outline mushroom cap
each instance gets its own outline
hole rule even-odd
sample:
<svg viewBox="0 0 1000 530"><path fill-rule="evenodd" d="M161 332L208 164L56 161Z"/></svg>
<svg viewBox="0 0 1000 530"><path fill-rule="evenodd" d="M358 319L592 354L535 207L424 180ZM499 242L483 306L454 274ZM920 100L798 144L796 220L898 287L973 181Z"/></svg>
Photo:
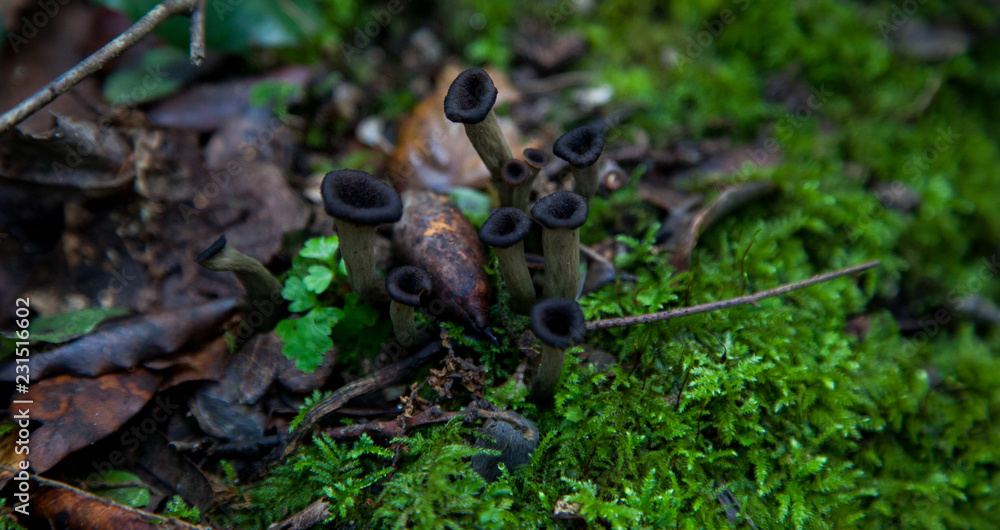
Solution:
<svg viewBox="0 0 1000 530"><path fill-rule="evenodd" d="M557 139L553 146L553 154L565 160L571 165L578 168L589 167L597 161L604 147L604 135L597 127L586 125L571 130Z"/></svg>
<svg viewBox="0 0 1000 530"><path fill-rule="evenodd" d="M369 226L395 222L401 218L403 209L399 194L388 184L364 171L345 169L328 172L320 186L326 212L333 217L360 225Z"/></svg>
<svg viewBox="0 0 1000 530"><path fill-rule="evenodd" d="M223 234L213 243L199 254L195 259L196 262L200 263L211 258L219 252L226 246L227 242L225 235Z"/></svg>
<svg viewBox="0 0 1000 530"><path fill-rule="evenodd" d="M501 168L501 178L507 185L518 186L526 182L531 173L531 168L526 162L516 159L510 159L505 162Z"/></svg>
<svg viewBox="0 0 1000 530"><path fill-rule="evenodd" d="M475 124L484 120L492 109L497 99L498 92L490 76L483 70L479 68L471 68L460 73L450 86L444 101L444 110L447 118L452 122L459 123Z"/></svg>
<svg viewBox="0 0 1000 530"><path fill-rule="evenodd" d="M537 303L532 309L530 317L532 331L544 344L559 348L566 348L582 341L585 333L585 321L583 313L576 301L564 298L550 298Z"/></svg>
<svg viewBox="0 0 1000 530"><path fill-rule="evenodd" d="M480 240L485 244L492 247L507 248L521 241L530 231L532 225L530 217L519 208L511 207L503 207L494 211L484 223L481 228L479 234Z"/></svg>
<svg viewBox="0 0 1000 530"><path fill-rule="evenodd" d="M534 168L541 168L549 164L550 159L549 155L543 150L535 148L526 148L523 152L523 157L528 165Z"/></svg>
<svg viewBox="0 0 1000 530"><path fill-rule="evenodd" d="M578 228L585 223L589 214L589 207L586 200L580 195L570 191L564 190L548 195L537 201L531 208L531 216L545 227L550 229L565 228L573 229Z"/></svg>
<svg viewBox="0 0 1000 530"><path fill-rule="evenodd" d="M421 295L432 290L433 285L430 275L422 268L408 265L394 268L386 276L386 289L391 299L402 304L415 307L420 305Z"/></svg>

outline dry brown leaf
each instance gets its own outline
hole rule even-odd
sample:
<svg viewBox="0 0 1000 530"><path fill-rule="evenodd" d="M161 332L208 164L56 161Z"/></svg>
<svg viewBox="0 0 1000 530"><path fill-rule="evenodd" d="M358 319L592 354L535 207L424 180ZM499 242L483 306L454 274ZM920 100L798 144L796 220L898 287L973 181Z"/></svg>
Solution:
<svg viewBox="0 0 1000 530"><path fill-rule="evenodd" d="M99 440L114 432L144 407L159 386L162 377L143 369L134 371L109 374L95 378L80 378L64 375L34 383L23 399L32 401L31 418L44 424L31 434L31 464L36 473L42 473L52 468L66 456ZM11 409L12 415L17 413L18 404L13 404Z"/></svg>
<svg viewBox="0 0 1000 530"><path fill-rule="evenodd" d="M234 313L237 303L236 299L223 299L191 307L166 311L150 315L141 315L117 322L103 329L50 351L32 355L32 376L37 380L56 374L72 374L92 377L123 369L131 369L158 356L176 351L192 339L214 331ZM13 381L15 374L14 362L0 370L0 380Z"/></svg>
<svg viewBox="0 0 1000 530"><path fill-rule="evenodd" d="M196 529L205 527L191 525L179 520L160 516L124 506L106 499L101 499L69 488L44 488L34 494L31 499L32 513L48 521L55 528L74 530L100 530L112 528L116 530L153 530Z"/></svg>

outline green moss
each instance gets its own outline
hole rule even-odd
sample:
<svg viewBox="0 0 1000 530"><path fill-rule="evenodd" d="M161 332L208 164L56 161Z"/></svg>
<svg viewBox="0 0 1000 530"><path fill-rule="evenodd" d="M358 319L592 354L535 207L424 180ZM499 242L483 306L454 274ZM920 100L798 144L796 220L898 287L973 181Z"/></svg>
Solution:
<svg viewBox="0 0 1000 530"><path fill-rule="evenodd" d="M1000 237L998 178L1000 57L992 40L974 44L967 54L939 63L921 63L895 54L878 25L893 13L894 2L795 1L781 4L719 0L671 3L611 1L598 4L591 13L568 9L553 28L580 31L592 46L578 67L594 70L616 90L616 101L641 110L614 130L624 139L643 132L657 148L677 141L721 137L740 144L773 137L782 151L779 164L684 183L712 199L720 182L769 179L779 186L778 198L754 204L718 222L700 237L689 272L677 276L654 244L657 211L643 206L632 185L608 201L596 200L583 240L593 243L613 234L632 249L615 264L638 279L588 295L580 303L590 320L725 299L877 258L883 267L857 278L841 279L747 307L592 334L587 341L621 360L606 374L569 357L553 410L538 411L506 384L487 398L514 408L537 423L543 438L532 463L488 487L471 474L457 426L432 427L401 443L416 448L381 485L358 493L378 517L374 527L559 527L551 516L557 504L591 522L618 528L722 528L731 526L717 497L728 489L759 528L993 528L999 526L995 464L1000 438L990 419L1000 413L1000 331L964 324L948 306L956 297L974 294L996 301L1000 288L993 265ZM916 15L995 31L996 15L974 3L928 0ZM477 351L497 386L512 373L520 357L510 341L498 348L463 338L460 329L449 328L459 346ZM775 77L823 95L820 104L803 113L764 98ZM467 53L473 61L507 61L494 50L501 29L491 29ZM893 200L879 200L873 189L888 185L911 191L920 201L912 210ZM524 322L503 309L503 301L493 314L504 329L523 330ZM901 333L892 314L915 317L921 330ZM459 2L458 14L467 17L486 8L479 2ZM516 14L497 7L496 21L512 25ZM867 321L865 334L846 331ZM545 4L535 18L562 5ZM349 444L335 444L330 451L346 453Z"/></svg>

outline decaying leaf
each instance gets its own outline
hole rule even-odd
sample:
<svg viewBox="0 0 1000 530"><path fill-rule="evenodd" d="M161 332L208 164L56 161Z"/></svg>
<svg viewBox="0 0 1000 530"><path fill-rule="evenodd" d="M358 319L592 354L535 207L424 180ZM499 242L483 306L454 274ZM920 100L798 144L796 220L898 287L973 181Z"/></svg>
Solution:
<svg viewBox="0 0 1000 530"><path fill-rule="evenodd" d="M32 377L39 379L58 374L72 374L81 376L96 377L119 369L131 369L146 361L167 353L172 353L194 338L218 329L221 324L233 314L237 303L236 299L222 299L196 306L129 318L102 330L50 351L32 356ZM14 381L15 367L11 362L0 373L0 381Z"/></svg>
<svg viewBox="0 0 1000 530"><path fill-rule="evenodd" d="M175 493L180 495L184 500L203 511L211 507L214 501L214 493L210 482L197 466L171 446L166 438L157 432L153 432L144 440L137 464L150 473L158 479Z"/></svg>
<svg viewBox="0 0 1000 530"><path fill-rule="evenodd" d="M118 132L111 128L101 128L94 124L56 116L56 127L48 134L36 137L22 134L15 128L0 135L0 176L9 179L97 193L119 191L129 188L134 177L134 170L126 162L131 153L128 145Z"/></svg>
<svg viewBox="0 0 1000 530"><path fill-rule="evenodd" d="M144 407L150 400L163 378L142 368L132 372L114 373L91 379L62 375L34 383L23 399L32 400L31 418L44 424L31 434L31 466L39 474L52 468L67 455L91 444L114 432ZM12 415L17 413L18 404L13 404L11 410Z"/></svg>
<svg viewBox="0 0 1000 530"><path fill-rule="evenodd" d="M336 357L336 350L323 356L323 362L316 370L307 373L295 368L295 362L281 354L282 345L281 341L274 333L256 334L234 356L230 366L233 372L234 380L239 385L241 401L245 403L256 403L277 379L288 390L296 393L307 394L322 386L332 372Z"/></svg>
<svg viewBox="0 0 1000 530"><path fill-rule="evenodd" d="M262 436L267 418L260 403L252 404L242 403L239 398L239 389L225 376L221 382L214 382L203 386L189 402L191 411L203 431L212 436L228 440L241 441L251 440Z"/></svg>
<svg viewBox="0 0 1000 530"><path fill-rule="evenodd" d="M147 114L150 123L157 126L171 128L186 128L206 132L216 129L227 119L243 110L249 103L252 87L264 81L277 81L303 87L309 79L310 71L306 66L292 65L261 76L234 79L213 83L199 84L154 104Z"/></svg>
<svg viewBox="0 0 1000 530"><path fill-rule="evenodd" d="M16 441L18 437L14 434L19 427L15 424L10 428L14 429L10 434L0 437L0 465L5 467L0 469L0 489L4 488L12 477L13 479L13 473L4 468L18 470L21 461L25 460L27 456L22 450L18 454ZM6 420L3 424L10 425L10 420Z"/></svg>
<svg viewBox="0 0 1000 530"><path fill-rule="evenodd" d="M455 383L459 383L476 398L482 399L485 386L486 370L484 366L476 363L472 359L457 357L449 346L448 353L444 360L444 367L440 369L432 369L426 383L443 397L452 398L452 388Z"/></svg>
<svg viewBox="0 0 1000 530"><path fill-rule="evenodd" d="M492 291L488 276L483 268L487 264L486 256L475 229L458 208L447 197L428 190L408 190L402 196L404 211L402 219L394 225L393 243L405 262L422 268L429 273L433 281L432 300L428 306L433 315L454 318L489 335L487 311L492 299Z"/></svg>
<svg viewBox="0 0 1000 530"><path fill-rule="evenodd" d="M192 381L218 380L223 376L224 372L232 357L225 337L221 336L203 345L196 351L186 351L176 355L159 357L142 365L153 370L170 370L159 390L165 390L181 384Z"/></svg>
<svg viewBox="0 0 1000 530"><path fill-rule="evenodd" d="M113 528L117 530L157 530L180 529L201 529L206 527L191 525L177 519L160 516L135 509L70 488L46 488L41 489L31 497L31 509L32 513L48 521L52 528L62 528L74 530L93 530Z"/></svg>

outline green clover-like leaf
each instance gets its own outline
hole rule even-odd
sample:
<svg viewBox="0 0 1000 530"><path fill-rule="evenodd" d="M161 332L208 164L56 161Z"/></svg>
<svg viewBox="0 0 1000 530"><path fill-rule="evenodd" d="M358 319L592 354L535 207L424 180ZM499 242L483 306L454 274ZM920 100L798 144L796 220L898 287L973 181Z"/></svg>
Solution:
<svg viewBox="0 0 1000 530"><path fill-rule="evenodd" d="M328 261L333 258L339 248L339 241L336 235L328 237L320 237L311 239L306 242L304 248L300 251L300 255L306 258L310 258Z"/></svg>
<svg viewBox="0 0 1000 530"><path fill-rule="evenodd" d="M329 286L333 279L333 272L327 267L320 265L313 265L308 267L308 275L301 280L306 289L315 293L320 294L324 292Z"/></svg>

